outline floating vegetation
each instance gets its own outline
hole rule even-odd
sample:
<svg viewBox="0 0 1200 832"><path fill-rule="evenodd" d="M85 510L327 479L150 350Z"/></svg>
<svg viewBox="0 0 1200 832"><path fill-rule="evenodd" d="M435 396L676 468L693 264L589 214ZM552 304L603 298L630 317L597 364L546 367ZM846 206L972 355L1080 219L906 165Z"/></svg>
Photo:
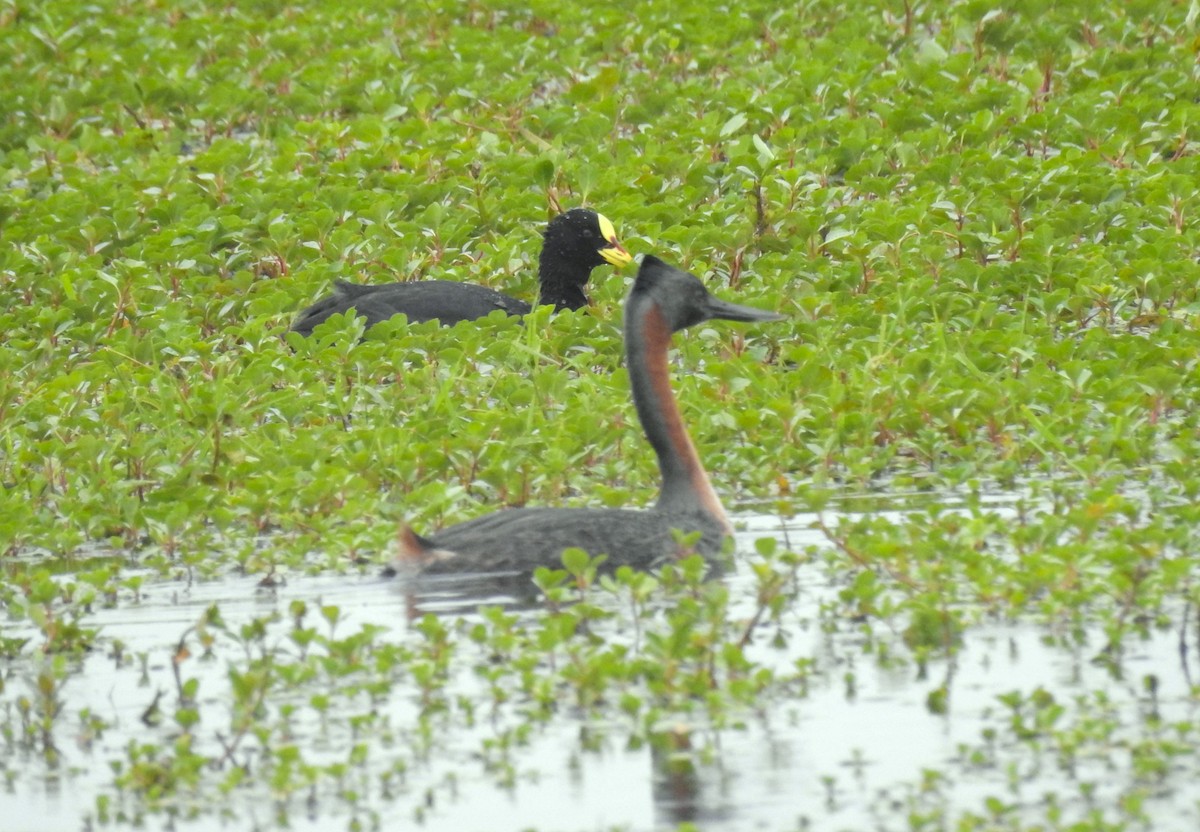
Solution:
<svg viewBox="0 0 1200 832"><path fill-rule="evenodd" d="M791 8L752 0L734 6L307 3L93 2L78 16L60 4L0 0L0 330L0 601L6 616L0 635L0 812L43 828L396 828L586 829L1181 830L1200 827L1197 754L1200 593L1197 584L1200 253L1195 2L807 2ZM307 339L286 332L298 312L341 279L366 284L439 277L535 298L538 231L561 209L600 207L633 255L663 255L730 299L788 313L788 322L749 333L701 326L680 340L676 390L695 442L727 506L745 505L731 573L713 581L698 560L604 576L578 551L523 584L480 580L406 587L379 579L401 520L430 531L512 505L646 507L658 480L629 399L618 315L630 275L597 269L585 309L483 319L468 328L334 316Z"/></svg>

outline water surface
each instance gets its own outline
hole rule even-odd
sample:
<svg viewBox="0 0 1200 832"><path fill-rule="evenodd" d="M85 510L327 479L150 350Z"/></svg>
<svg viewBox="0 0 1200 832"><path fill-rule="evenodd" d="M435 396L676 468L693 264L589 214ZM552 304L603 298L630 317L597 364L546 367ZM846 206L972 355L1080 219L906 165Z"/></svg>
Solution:
<svg viewBox="0 0 1200 832"><path fill-rule="evenodd" d="M947 828L964 813L1044 824L1048 805L1057 805L1064 820L1098 817L1164 832L1200 829L1200 776L1194 751L1171 755L1166 770L1147 776L1135 772L1140 747L1170 736L1172 724L1197 720L1197 705L1175 632L1155 631L1127 646L1119 667L1093 660L1104 639L1067 640L1030 622L994 622L970 627L954 660L939 657L922 669L909 660L880 664L853 622L834 627L819 611L835 599L840 581L815 562L801 571L799 600L780 624L789 639L785 650L757 643L750 652L755 661L784 670L801 657L814 662L807 693L774 696L719 729L699 717L665 728L680 738L673 748L637 740L620 718L597 719L565 705L503 753L480 750L515 729L511 717L465 723L448 714L430 748L415 754L417 702L412 688L400 683L384 697L351 699L357 715L371 714L364 733L345 712L317 718L302 687L291 729L309 761L340 761L355 742L367 742L370 760L341 785L357 795L349 801L327 785L279 804L259 785L244 786L198 808L194 817L147 816L147 826L190 830L274 828L282 810L291 829L412 827L433 830L666 830L688 821L705 830L895 830ZM77 830L97 823L97 797L108 800L114 826L121 810L136 816L139 801L115 791L112 761L127 761L129 743L168 743L176 686L171 662L178 645L213 604L231 629L276 612L283 621L267 638L282 644L292 602L338 606L342 635L372 623L389 628L384 639L406 644L420 639L414 628L424 613L471 621L479 604L502 604L526 617L540 614L527 598L480 581L438 581L415 590L372 576L297 577L268 592L246 577L199 584L151 584L140 599L97 610L86 623L102 629L102 646L75 668L60 695L65 707L54 728L62 760L56 767L9 736L0 817L19 818L18 830ZM1078 722L1079 754L1065 756L1053 735L1022 742L1014 732L1013 710L997 697L1014 692L1027 698L1039 689L1067 709L1055 728ZM211 753L217 732L211 714L229 711L227 671L240 658L226 647L206 661L191 655L182 666L187 677L201 680L198 735ZM829 545L808 516L741 515L738 549L752 553L755 539L772 535L795 551ZM19 719L21 697L33 698L39 659L20 659L6 668L2 700L10 732ZM482 697L484 686L464 660L447 685L454 696ZM744 567L728 579L740 615L753 611L753 582ZM169 725L147 726L142 718L158 693ZM930 709L928 694L945 682L951 694L945 714ZM112 726L90 739L79 713L86 709ZM111 656L117 642L125 654L145 659L121 664ZM988 508L1003 515L1010 500L1000 494ZM902 516L902 505L875 508Z"/></svg>

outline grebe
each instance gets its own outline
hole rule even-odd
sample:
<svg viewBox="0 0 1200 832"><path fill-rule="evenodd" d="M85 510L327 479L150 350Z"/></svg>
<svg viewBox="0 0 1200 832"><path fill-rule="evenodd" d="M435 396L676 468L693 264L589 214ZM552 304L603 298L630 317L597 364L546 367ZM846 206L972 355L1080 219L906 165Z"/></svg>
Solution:
<svg viewBox="0 0 1200 832"><path fill-rule="evenodd" d="M438 280L362 285L339 280L332 295L321 300L301 312L291 329L305 336L311 335L313 328L334 314L354 310L365 319L368 327L399 314L405 314L411 323L435 319L447 326L466 320L481 318L498 309L512 315L523 315L532 310L530 304L481 285ZM555 306L555 310L583 308L588 301L584 288L594 267L608 263L619 267L630 263L632 258L619 242L613 225L607 218L589 209L575 208L556 217L546 226L539 263L540 304Z"/></svg>
<svg viewBox="0 0 1200 832"><path fill-rule="evenodd" d="M732 528L685 428L669 380L668 353L673 333L706 320L761 321L780 320L783 315L726 302L711 295L698 278L647 254L643 260L625 307L625 339L627 363L635 406L644 431L657 456L663 484L656 505L650 510L575 508L521 508L505 510L448 527L426 539L405 526L399 530L398 573L501 572L531 572L539 566L558 566L563 549L576 546L594 555L607 554L606 570L625 564L646 568L683 554L671 530L701 534L691 550L710 557L718 553Z"/></svg>

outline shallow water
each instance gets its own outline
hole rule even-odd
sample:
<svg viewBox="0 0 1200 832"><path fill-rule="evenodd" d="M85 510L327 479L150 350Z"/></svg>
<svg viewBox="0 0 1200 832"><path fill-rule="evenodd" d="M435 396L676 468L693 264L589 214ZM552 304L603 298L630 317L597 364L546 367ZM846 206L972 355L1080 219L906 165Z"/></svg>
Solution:
<svg viewBox="0 0 1200 832"><path fill-rule="evenodd" d="M757 645L755 659L785 665L801 656L816 662L807 696L780 697L741 717L742 726L717 730L702 722L679 726L680 743L670 755L647 744L630 746L626 727L581 717L565 706L501 758L512 766L508 777L480 755L480 742L502 732L483 718L470 728L448 725L431 755L412 757L404 731L374 741L368 781L348 784L362 794L356 804L321 794L286 804L290 829L346 828L353 819L388 829L417 825L426 830L663 830L688 820L705 830L892 830L949 828L964 811L987 817L988 806L1006 819L1045 823L1048 793L1066 820L1099 816L1159 832L1190 832L1200 827L1200 779L1195 752L1173 755L1165 773L1139 778L1130 773L1140 744L1165 733L1172 722L1198 719L1175 632L1157 632L1126 647L1119 676L1093 660L1097 648L1060 647L1041 626L995 622L970 628L952 667L945 659L930 664L923 679L911 661L884 667L862 649L863 636L852 626L831 632L818 621L819 602L837 591L833 581L815 564L802 570L802 609L786 622L791 639L785 652ZM52 771L40 756L9 744L0 817L21 819L5 829L76 830L95 820L97 795L114 795L111 761L125 759L128 743L150 739L140 716L161 690L166 714L175 694L171 658L180 639L214 603L230 628L277 611L287 621L289 605L297 599L341 608L341 634L367 623L389 626L388 640L413 640L413 617L430 611L449 619L471 618L479 603L522 605L509 594L477 582L439 581L414 594L376 577L300 577L271 592L258 591L250 578L194 585L152 585L140 600L97 611L86 623L101 628L104 645L119 639L128 655L147 654L146 669L118 665L101 650L89 655L65 685L57 740L64 762ZM1107 724L1105 736L1066 763L1051 745L1015 741L1011 711L996 698L1015 690L1026 696L1040 687L1069 708L1061 723ZM233 790L224 819L210 808L194 819L176 819L173 827L190 830L273 828L277 814L268 794ZM795 551L827 545L808 517L739 516L739 550L752 551L754 539L774 535ZM344 721L305 719L294 723L297 741L313 759L341 760L354 739ZM3 703L13 721L20 696L32 696L37 663L18 660L5 671ZM219 707L206 693L227 690L227 661L188 661L186 675L201 679L201 710ZM415 708L407 691L394 691L379 704L391 726L410 725ZM113 726L89 745L78 715L86 707ZM753 605L753 584L744 569L727 580L747 612ZM404 781L384 796L377 775L403 755ZM935 715L925 704L929 692L950 678L949 712ZM464 696L478 695L482 684L466 669L450 685ZM988 507L1003 515L1010 501L1001 494ZM1136 786L1140 809L1121 814ZM148 828L169 826L167 817L150 815ZM1151 674L1158 682L1153 697L1145 682Z"/></svg>

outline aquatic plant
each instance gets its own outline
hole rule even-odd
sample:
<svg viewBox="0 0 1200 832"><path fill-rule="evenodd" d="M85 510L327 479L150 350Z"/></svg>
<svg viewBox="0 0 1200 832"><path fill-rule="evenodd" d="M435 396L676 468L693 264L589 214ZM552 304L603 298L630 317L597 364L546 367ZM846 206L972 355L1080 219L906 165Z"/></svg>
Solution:
<svg viewBox="0 0 1200 832"><path fill-rule="evenodd" d="M0 680L1 806L36 804L43 780L77 786L93 826L205 822L274 825L311 811L352 828L438 821L482 783L516 796L533 787L539 742L570 750L547 769L576 771L628 749L677 794L708 792L741 736L767 749L774 732L830 712L850 738L883 691L906 690L917 707L888 726L933 735L970 725L958 756L888 774L870 748L843 747L806 767L802 803L776 826L829 821L883 829L1194 828L1197 630L1198 277L1195 3L806 2L786 9L757 0L721 8L672 4L330 4L93 1L81 15L60 4L0 0L0 330L0 531L3 676ZM560 208L600 205L634 254L661 253L730 297L789 313L788 324L750 333L703 327L678 343L680 405L723 499L751 524L727 579L711 581L696 563L602 577L579 552L527 585L482 593L478 611L396 596L360 610L401 519L431 530L507 505L640 506L656 485L628 397L618 314L628 277L595 279L590 309L444 330L432 324L331 322L311 340L285 334L297 311L340 278L374 283L438 275L533 297L536 231ZM1021 655L1038 649L1069 664L1072 677L1021 678ZM1014 670L980 702L963 679L988 662Z"/></svg>

